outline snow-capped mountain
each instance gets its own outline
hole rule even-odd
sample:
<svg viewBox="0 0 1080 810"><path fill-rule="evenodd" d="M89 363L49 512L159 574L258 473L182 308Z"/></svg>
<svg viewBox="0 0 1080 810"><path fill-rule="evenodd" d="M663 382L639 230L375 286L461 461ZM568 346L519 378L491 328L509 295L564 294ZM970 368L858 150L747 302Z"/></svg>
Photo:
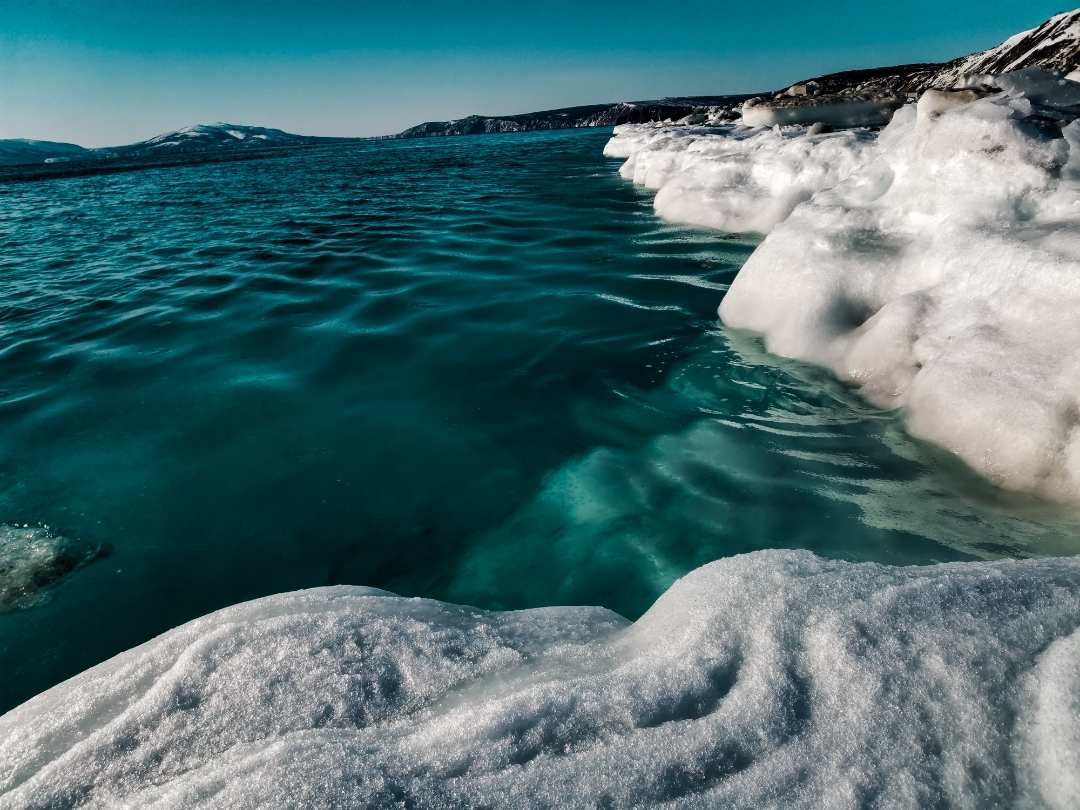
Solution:
<svg viewBox="0 0 1080 810"><path fill-rule="evenodd" d="M1055 15L1036 28L1016 34L997 47L949 62L946 70L941 71L934 84L939 87L951 85L959 75L981 73L1001 74L1032 66L1060 70L1064 73L1068 73L1080 67L1080 9Z"/></svg>
<svg viewBox="0 0 1080 810"><path fill-rule="evenodd" d="M36 163L62 162L85 159L92 154L82 147L73 144L23 139L0 140L0 165L14 165Z"/></svg>
<svg viewBox="0 0 1080 810"><path fill-rule="evenodd" d="M140 156L163 155L209 151L221 149L278 147L338 142L352 139L295 135L276 129L220 123L206 125L194 125L130 145L91 150L101 156Z"/></svg>
<svg viewBox="0 0 1080 810"><path fill-rule="evenodd" d="M931 87L940 88L952 87L960 76L971 74L1001 74L1032 66L1059 70L1066 74L1080 67L1080 8L1056 15L1035 28L1018 33L996 47L942 63L913 64L839 72L812 79L823 93L838 93L848 88L887 90L919 93Z"/></svg>

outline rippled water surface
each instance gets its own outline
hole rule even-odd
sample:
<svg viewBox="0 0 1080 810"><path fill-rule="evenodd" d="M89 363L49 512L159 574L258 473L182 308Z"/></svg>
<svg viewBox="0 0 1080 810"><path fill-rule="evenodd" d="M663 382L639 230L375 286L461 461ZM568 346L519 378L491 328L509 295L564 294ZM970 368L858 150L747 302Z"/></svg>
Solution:
<svg viewBox="0 0 1080 810"><path fill-rule="evenodd" d="M651 195L624 182L601 152L610 130L363 143L267 152L258 159L168 166L108 174L0 182L0 712L96 662L210 610L269 593L336 583L371 584L400 593L505 608L561 603L602 604L635 618L680 574L718 557L764 547L804 547L823 555L896 564L1077 552L1080 535L1071 516L997 493L939 452L906 439L897 417L866 406L821 371L767 356L752 337L726 332L715 318L719 299L756 242L662 223L652 214Z"/></svg>

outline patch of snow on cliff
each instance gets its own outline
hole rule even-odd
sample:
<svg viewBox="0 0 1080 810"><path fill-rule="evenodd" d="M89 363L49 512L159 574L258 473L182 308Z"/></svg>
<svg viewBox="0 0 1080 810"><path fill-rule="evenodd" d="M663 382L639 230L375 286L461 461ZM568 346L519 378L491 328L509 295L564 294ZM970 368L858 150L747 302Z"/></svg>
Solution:
<svg viewBox="0 0 1080 810"><path fill-rule="evenodd" d="M955 80L967 74L1001 74L1032 66L1070 71L1080 65L1080 9L1056 15L1033 29L1016 34L997 47L952 62L935 78L933 85L939 87L950 87Z"/></svg>

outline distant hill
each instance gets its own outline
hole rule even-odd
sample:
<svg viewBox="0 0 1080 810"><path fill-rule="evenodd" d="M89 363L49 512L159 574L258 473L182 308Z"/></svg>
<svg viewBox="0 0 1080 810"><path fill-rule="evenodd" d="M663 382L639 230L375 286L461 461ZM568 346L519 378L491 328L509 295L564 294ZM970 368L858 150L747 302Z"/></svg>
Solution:
<svg viewBox="0 0 1080 810"><path fill-rule="evenodd" d="M346 141L357 139L294 135L277 129L220 123L209 125L194 125L130 145L91 150L98 156L118 156L123 157L179 154L224 149L242 149L305 145Z"/></svg>
<svg viewBox="0 0 1080 810"><path fill-rule="evenodd" d="M749 93L740 95L682 97L657 100L590 105L506 116L488 116L472 115L458 120L426 122L389 137L398 139L562 129L588 127L611 126L626 123L642 123L650 121L677 120L687 115L704 112L711 108L732 106L750 97Z"/></svg>
<svg viewBox="0 0 1080 810"><path fill-rule="evenodd" d="M35 163L58 162L85 159L92 154L82 147L73 144L21 139L0 140L0 165L15 165Z"/></svg>
<svg viewBox="0 0 1080 810"><path fill-rule="evenodd" d="M172 155L227 150L241 150L340 142L358 139L295 135L277 129L220 123L206 125L194 125L140 142L122 146L88 149L72 144L20 139L0 141L0 165L18 165L63 162L81 162L120 158Z"/></svg>
<svg viewBox="0 0 1080 810"><path fill-rule="evenodd" d="M996 47L946 62L914 64L839 72L814 78L823 93L836 93L849 88L860 87L919 93L931 87L950 88L960 76L969 74L1004 73L1032 66L1059 70L1067 74L1080 68L1080 9L1056 15L1035 28L1015 35Z"/></svg>

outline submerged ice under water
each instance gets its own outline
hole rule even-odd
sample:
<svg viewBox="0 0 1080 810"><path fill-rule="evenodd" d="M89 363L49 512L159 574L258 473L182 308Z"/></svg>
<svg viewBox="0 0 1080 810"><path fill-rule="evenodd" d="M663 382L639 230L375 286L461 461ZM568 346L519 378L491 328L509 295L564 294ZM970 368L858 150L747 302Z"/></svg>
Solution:
<svg viewBox="0 0 1080 810"><path fill-rule="evenodd" d="M903 564L1075 553L1080 530L1072 513L995 490L944 453L908 439L895 415L874 409L819 369L766 355L756 340L720 327L715 307L757 242L660 222L652 213L652 195L621 180L602 150L609 131L574 131L410 142L378 142L278 151L255 160L177 165L135 172L0 182L0 257L4 270L0 408L0 520L54 526L57 533L112 555L48 584L54 597L0 611L0 711L137 643L220 607L272 593L335 584L366 585L490 609L593 603L637 619L678 577L713 560L761 548L809 549L824 557Z"/></svg>

